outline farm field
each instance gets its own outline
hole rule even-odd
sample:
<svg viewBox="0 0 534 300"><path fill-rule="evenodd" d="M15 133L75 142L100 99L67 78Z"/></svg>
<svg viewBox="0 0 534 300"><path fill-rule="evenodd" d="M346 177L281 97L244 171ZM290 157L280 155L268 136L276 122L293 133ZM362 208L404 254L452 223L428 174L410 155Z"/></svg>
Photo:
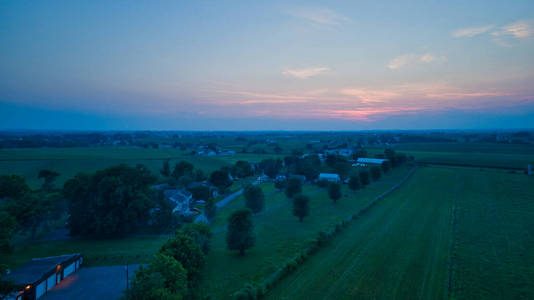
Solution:
<svg viewBox="0 0 534 300"><path fill-rule="evenodd" d="M381 299L443 299L447 294L446 284L449 242L451 237L450 214L453 195L448 187L455 182L454 171L425 168L419 170L402 186L372 208L367 214L352 222L326 246L313 255L273 289L267 296L268 299L352 299L356 298Z"/></svg>
<svg viewBox="0 0 534 300"><path fill-rule="evenodd" d="M533 244L534 194L533 178L522 175L466 168L446 167L428 167L421 169L398 190L386 198L361 218L353 222L327 245L276 286L268 295L267 299L350 299L354 298L405 299L529 299L534 297L533 272L530 266L534 264ZM456 207L456 224L452 226L452 206ZM448 272L449 252L452 260L452 273ZM316 276L322 273L329 276Z"/></svg>
<svg viewBox="0 0 534 300"><path fill-rule="evenodd" d="M17 174L25 177L31 188L38 188L43 182L37 178L39 170L46 169L57 171L60 175L57 180L57 185L60 186L79 172L90 172L123 163L132 165L145 164L154 174L158 174L164 160L171 159L171 165L181 160L186 160L194 164L196 168L202 169L206 175L223 166L232 164L239 160L254 161L258 162L264 159L281 156L274 154L246 154L238 153L232 156L192 156L178 149L154 149L119 147L87 147L85 148L36 148L14 149L0 149L0 174Z"/></svg>
<svg viewBox="0 0 534 300"><path fill-rule="evenodd" d="M530 145L502 144L452 143L415 143L413 144L398 144L393 147L398 151L404 152L409 155L413 155L418 162L444 164L452 164L485 167L512 168L525 169L528 164L534 164L534 146ZM382 153L383 149L377 151Z"/></svg>
<svg viewBox="0 0 534 300"><path fill-rule="evenodd" d="M534 177L515 174L506 174L495 172L482 172L467 168L458 173L455 189L461 191L462 197L457 198L456 204L457 208L453 256L454 260L452 293L456 299L534 299Z"/></svg>
<svg viewBox="0 0 534 300"><path fill-rule="evenodd" d="M349 191L346 185L343 186L343 196L335 205L328 196L326 189L321 189L315 186L304 185L303 192L310 197L310 215L301 223L292 214L292 205L283 192L275 190L272 183L266 183L261 185L266 197L266 205L264 211L254 216L254 222L256 237L256 245L248 251L246 255L241 257L236 253L227 250L225 239L225 226L228 215L235 209L244 207L244 199L242 195L220 211L212 225L213 236L211 240L212 245L211 250L207 257L207 261L200 289L215 299L231 299L234 292L242 287L246 282L260 280L274 272L298 251L304 247L309 239L316 236L320 231L327 230L338 221L352 214L389 188L400 181L406 174L410 168L406 166L394 170L379 180L356 192Z"/></svg>

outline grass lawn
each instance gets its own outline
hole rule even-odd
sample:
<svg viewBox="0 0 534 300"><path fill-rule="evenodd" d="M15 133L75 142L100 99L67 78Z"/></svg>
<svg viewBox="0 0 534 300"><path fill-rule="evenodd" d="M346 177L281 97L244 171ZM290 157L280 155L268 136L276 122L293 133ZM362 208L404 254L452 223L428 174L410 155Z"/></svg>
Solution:
<svg viewBox="0 0 534 300"><path fill-rule="evenodd" d="M450 215L454 193L449 187L455 183L454 171L425 168L419 170L399 189L381 201L365 215L351 223L325 247L311 257L280 283L267 295L268 299L441 299L446 296L447 262L451 230Z"/></svg>
<svg viewBox="0 0 534 300"><path fill-rule="evenodd" d="M457 199L456 204L457 208L453 256L454 260L453 285L453 295L458 299L534 299L534 177L516 174L506 174L495 172L486 172L482 173L477 170L465 169L457 173L458 178L454 189L461 191L462 196Z"/></svg>
<svg viewBox="0 0 534 300"><path fill-rule="evenodd" d="M126 238L101 240L91 239L77 239L53 241L49 241L26 243L17 245L13 253L5 260L9 263L9 267L13 268L25 263L33 258L52 256L81 252L85 257L84 265L89 266L112 265L131 263L138 263L147 261L152 255L158 251L162 244L166 242L168 238L164 236L139 236Z"/></svg>
<svg viewBox="0 0 534 300"><path fill-rule="evenodd" d="M534 145L506 144L463 143L408 143L393 145L396 151L405 153L409 155L413 155L418 162L448 164L453 164L486 167L513 168L519 168L526 169L528 164L534 164ZM383 148L369 148L370 155L377 154L383 154Z"/></svg>
<svg viewBox="0 0 534 300"><path fill-rule="evenodd" d="M321 231L328 229L341 219L353 213L373 199L378 195L400 181L408 171L409 167L402 167L393 171L380 180L355 193L351 191L344 184L343 191L343 196L336 205L328 198L326 189L306 185L303 192L310 196L310 215L301 223L292 214L292 205L282 192L277 191L271 183L260 184L266 196L266 206L264 211L254 216L254 222L257 244L243 257L227 250L225 239L225 226L229 215L236 209L244 207L244 199L242 195L220 211L212 225L213 234L211 251L207 257L207 265L204 271L201 289L206 293L212 295L214 299L228 299L248 281L261 280L276 270L306 244L308 239L317 235Z"/></svg>

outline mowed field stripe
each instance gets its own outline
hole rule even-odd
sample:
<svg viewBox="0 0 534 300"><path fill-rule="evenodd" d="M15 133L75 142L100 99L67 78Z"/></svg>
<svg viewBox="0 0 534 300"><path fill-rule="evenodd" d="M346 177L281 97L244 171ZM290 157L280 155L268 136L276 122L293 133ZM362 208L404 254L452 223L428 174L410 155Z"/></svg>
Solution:
<svg viewBox="0 0 534 300"><path fill-rule="evenodd" d="M380 202L365 215L353 222L327 245L276 286L267 296L268 299L337 299L370 298L394 299L396 298L441 299L445 293L446 285L448 248L450 239L450 222L451 202L455 177L454 172L444 169L424 168L419 170L403 186Z"/></svg>

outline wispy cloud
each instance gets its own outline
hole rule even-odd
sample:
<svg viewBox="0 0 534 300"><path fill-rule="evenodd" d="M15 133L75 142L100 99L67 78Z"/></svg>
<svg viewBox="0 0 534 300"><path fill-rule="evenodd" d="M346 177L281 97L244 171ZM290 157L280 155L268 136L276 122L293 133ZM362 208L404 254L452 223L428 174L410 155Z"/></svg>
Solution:
<svg viewBox="0 0 534 300"><path fill-rule="evenodd" d="M330 9L326 8L301 8L297 9L291 10L287 13L297 18L313 24L327 26L337 26L350 21L349 18Z"/></svg>
<svg viewBox="0 0 534 300"><path fill-rule="evenodd" d="M466 37L471 37L485 33L495 27L494 25L485 25L487 26L473 27L463 28L456 30L451 33L453 37L457 38Z"/></svg>
<svg viewBox="0 0 534 300"><path fill-rule="evenodd" d="M326 67L310 67L312 68L294 69L287 69L282 72L283 75L296 78L299 79L306 79L323 73L328 71L330 69Z"/></svg>
<svg viewBox="0 0 534 300"><path fill-rule="evenodd" d="M525 39L531 36L534 32L534 31L530 23L526 21L519 21L505 26L504 26L499 30L492 32L492 35L497 37L506 36L513 37L520 40Z"/></svg>
<svg viewBox="0 0 534 300"><path fill-rule="evenodd" d="M446 61L446 57L442 56L436 57L435 55L428 53L420 55L413 53L403 55L399 56L391 60L387 65L388 68L393 70L401 68L406 66L410 64L419 64L424 63L422 64L430 63L436 61Z"/></svg>

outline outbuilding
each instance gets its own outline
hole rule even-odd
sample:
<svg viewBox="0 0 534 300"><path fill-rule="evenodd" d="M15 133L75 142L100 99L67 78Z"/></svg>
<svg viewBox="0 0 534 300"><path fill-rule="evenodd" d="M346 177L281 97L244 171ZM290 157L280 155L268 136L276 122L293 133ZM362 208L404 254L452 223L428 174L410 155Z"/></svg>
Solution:
<svg viewBox="0 0 534 300"><path fill-rule="evenodd" d="M351 166L358 166L377 165L381 165L385 162L389 160L388 159L370 158L358 158L356 162Z"/></svg>
<svg viewBox="0 0 534 300"><path fill-rule="evenodd" d="M13 281L20 290L11 298L6 299L23 300L31 300L38 299L68 276L78 270L83 262L83 255L78 253L66 255L40 258L35 258L8 274L4 279Z"/></svg>
<svg viewBox="0 0 534 300"><path fill-rule="evenodd" d="M340 181L340 177L338 174L330 173L320 173L319 176L319 181L324 180L326 180L330 182L338 182Z"/></svg>

